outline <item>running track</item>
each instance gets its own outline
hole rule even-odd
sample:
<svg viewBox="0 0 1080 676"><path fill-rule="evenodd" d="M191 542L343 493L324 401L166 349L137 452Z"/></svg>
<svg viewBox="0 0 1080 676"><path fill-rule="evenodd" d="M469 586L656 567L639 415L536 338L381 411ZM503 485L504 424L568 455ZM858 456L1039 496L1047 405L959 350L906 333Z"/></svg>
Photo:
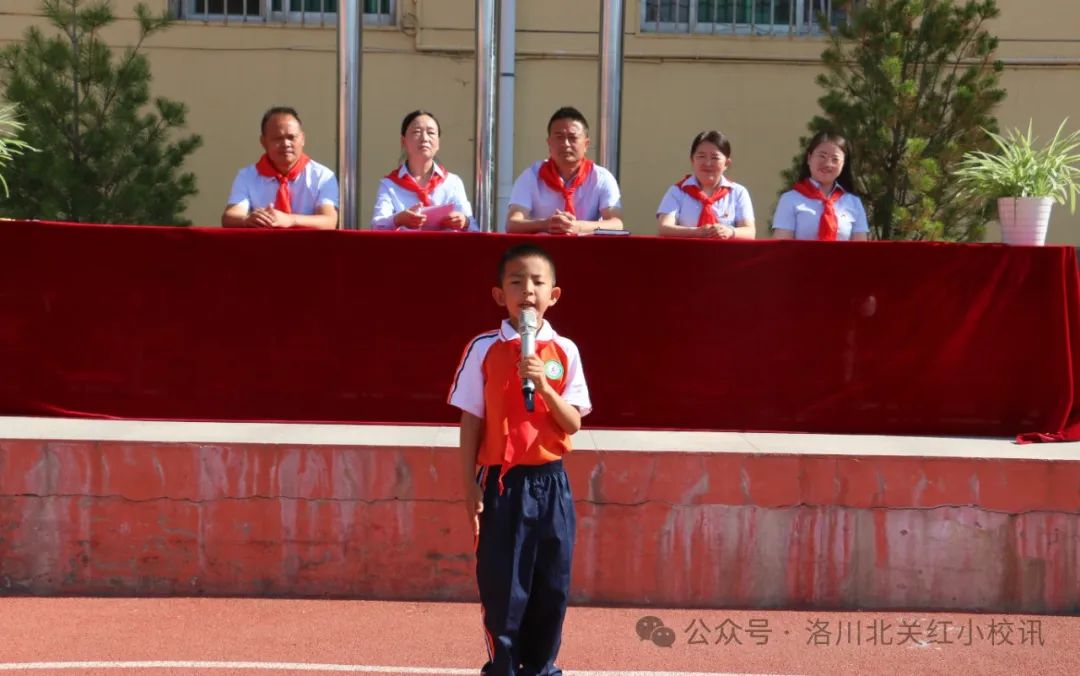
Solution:
<svg viewBox="0 0 1080 676"><path fill-rule="evenodd" d="M99 674L237 674L262 675L298 673L474 674L484 658L476 604L402 603L353 601L181 598L156 599L4 598L0 600L0 672L72 675ZM628 676L695 672L699 674L870 675L1080 675L1080 618L960 614L607 609L574 607L569 612L560 663L567 673L582 676ZM638 620L647 614L661 618L675 644L665 648L662 630L642 641L637 632Z"/></svg>

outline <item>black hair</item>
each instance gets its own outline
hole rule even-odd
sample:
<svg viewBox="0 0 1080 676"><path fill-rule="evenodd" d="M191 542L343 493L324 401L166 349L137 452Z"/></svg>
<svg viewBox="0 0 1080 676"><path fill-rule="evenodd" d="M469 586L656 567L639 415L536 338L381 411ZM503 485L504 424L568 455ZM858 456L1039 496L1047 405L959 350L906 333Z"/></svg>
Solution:
<svg viewBox="0 0 1080 676"><path fill-rule="evenodd" d="M854 173L852 168L853 164L853 159L850 145L843 135L828 131L820 131L811 138L804 155L802 164L800 168L797 180L801 181L810 178L811 174L808 161L810 156L817 147L826 142L833 142L844 154L844 165L836 181L845 191L854 194L858 194L855 188Z"/></svg>
<svg viewBox="0 0 1080 676"><path fill-rule="evenodd" d="M438 132L441 136L441 126L435 116L430 112L423 110L415 110L404 117L401 126L401 136L404 137L409 126L417 117L424 115L431 117L435 123Z"/></svg>
<svg viewBox="0 0 1080 676"><path fill-rule="evenodd" d="M731 157L731 148L729 139L720 132L715 130L707 130L699 133L693 140L691 146L690 153L691 159L700 144L708 142L714 144L729 160Z"/></svg>
<svg viewBox="0 0 1080 676"><path fill-rule="evenodd" d="M262 118L260 126L261 134L265 134L265 128L270 118L276 115L289 115L295 118L298 124L302 126L302 123L299 115L296 109L288 106L275 106L266 111Z"/></svg>
<svg viewBox="0 0 1080 676"><path fill-rule="evenodd" d="M531 244L524 243L512 246L504 252L499 263L497 279L497 285L501 287L505 273L506 267L511 261L524 258L537 257L546 261L551 271L552 279L553 284L555 280L555 265L553 260L549 253L541 247Z"/></svg>
<svg viewBox="0 0 1080 676"><path fill-rule="evenodd" d="M580 122L584 128L587 137L589 129L588 123L584 115L576 108L567 106L559 108L551 117L548 124L547 129L548 134L550 134L552 125L559 120L568 119Z"/></svg>

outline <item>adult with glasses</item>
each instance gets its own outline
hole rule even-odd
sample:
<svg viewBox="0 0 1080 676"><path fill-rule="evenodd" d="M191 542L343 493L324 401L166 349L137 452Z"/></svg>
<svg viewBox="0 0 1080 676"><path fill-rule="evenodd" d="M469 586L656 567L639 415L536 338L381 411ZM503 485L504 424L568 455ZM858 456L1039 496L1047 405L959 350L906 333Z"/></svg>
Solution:
<svg viewBox="0 0 1080 676"><path fill-rule="evenodd" d="M549 153L548 159L536 162L524 171L515 182L511 194L506 226L507 231L513 233L590 234L600 230L622 230L620 189L614 176L606 169L593 163L585 156L589 145L588 124L583 114L570 106L556 111L549 120L547 141Z"/></svg>
<svg viewBox="0 0 1080 676"><path fill-rule="evenodd" d="M773 239L786 239L836 241L866 241L869 236L869 227L864 206L855 189L855 179L852 166L850 144L841 134L823 131L811 137L795 185L780 197L772 221Z"/></svg>
<svg viewBox="0 0 1080 676"><path fill-rule="evenodd" d="M433 114L422 110L416 110L406 115L401 124L401 146L405 158L402 164L381 179L375 201L372 228L378 230L478 230L462 180L435 161L440 147L440 126Z"/></svg>

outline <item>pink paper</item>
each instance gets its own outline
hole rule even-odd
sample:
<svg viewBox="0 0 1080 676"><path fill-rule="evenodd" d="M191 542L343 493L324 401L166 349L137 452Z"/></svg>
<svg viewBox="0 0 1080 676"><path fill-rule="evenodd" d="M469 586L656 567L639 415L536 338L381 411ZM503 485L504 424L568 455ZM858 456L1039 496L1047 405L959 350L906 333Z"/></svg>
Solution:
<svg viewBox="0 0 1080 676"><path fill-rule="evenodd" d="M430 206L421 208L420 213L426 215L427 219L422 227L423 230L437 229L441 228L443 222L453 210L455 206L451 203L447 204Z"/></svg>

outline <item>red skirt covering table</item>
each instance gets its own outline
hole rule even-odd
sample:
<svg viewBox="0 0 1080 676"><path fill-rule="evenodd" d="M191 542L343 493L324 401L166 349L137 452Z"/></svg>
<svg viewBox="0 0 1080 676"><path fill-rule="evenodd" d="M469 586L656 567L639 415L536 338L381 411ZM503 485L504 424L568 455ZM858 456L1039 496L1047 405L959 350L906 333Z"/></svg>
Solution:
<svg viewBox="0 0 1080 676"><path fill-rule="evenodd" d="M548 316L559 332L578 342L594 405L587 426L640 429L701 429L928 435L1023 436L1024 441L1080 439L1077 384L1080 379L1080 297L1076 253L1072 248L880 242L842 243L778 241L716 242L633 237L535 237L486 234L238 230L0 222L0 414L199 420L453 424L458 414L444 402L461 349L473 335L496 327L503 315L490 296L499 256L511 244L531 240L551 250L564 296Z"/></svg>

